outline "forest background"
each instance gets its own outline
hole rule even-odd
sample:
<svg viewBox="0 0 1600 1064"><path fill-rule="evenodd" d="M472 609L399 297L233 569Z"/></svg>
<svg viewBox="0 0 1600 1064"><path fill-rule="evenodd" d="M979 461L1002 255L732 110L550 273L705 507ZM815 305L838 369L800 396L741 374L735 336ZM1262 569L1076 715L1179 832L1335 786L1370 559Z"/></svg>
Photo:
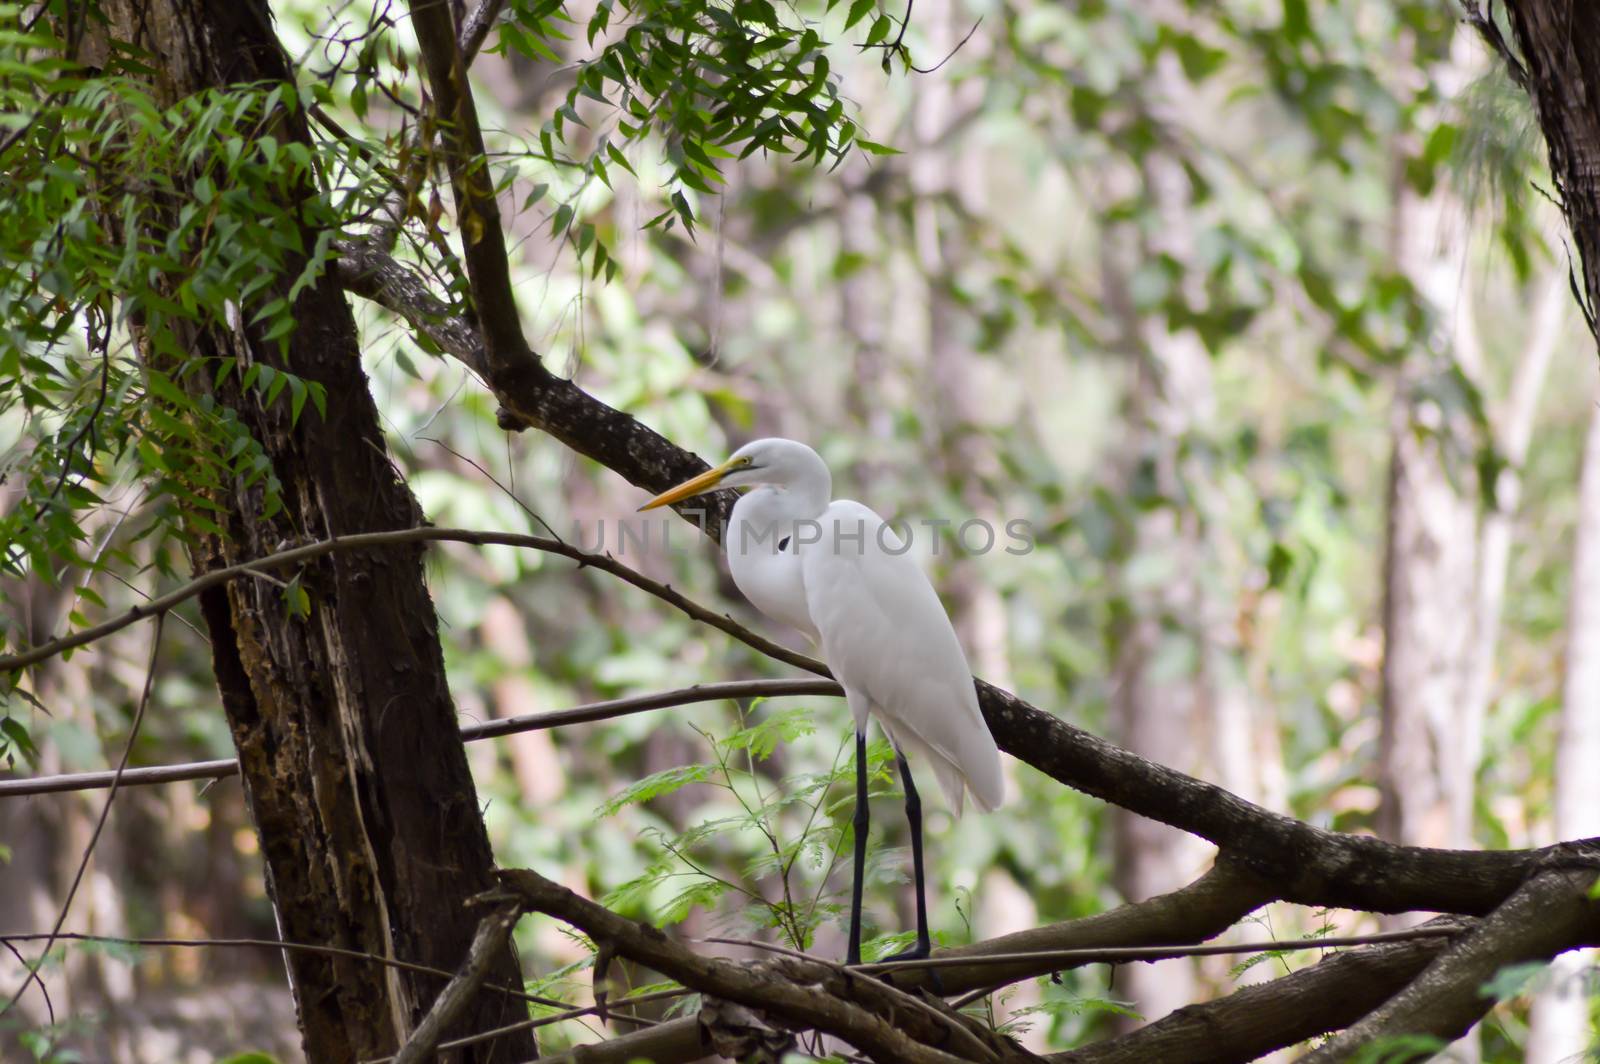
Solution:
<svg viewBox="0 0 1600 1064"><path fill-rule="evenodd" d="M1600 585L1600 396L1579 271L1532 100L1460 5L1430 2L928 0L881 12L872 2L783 7L782 24L818 27L822 141L719 143L658 119L637 129L584 76L607 44L612 2L515 3L489 33L471 72L525 335L553 372L710 459L763 434L809 441L833 467L837 492L907 520L1027 521L1034 550L965 552L950 530L928 563L979 676L1141 755L1317 826L1434 848L1526 848L1600 833ZM751 934L837 956L848 812L846 713L832 697L704 703L473 744L467 756L495 857L692 938ZM167 399L134 344L142 323L93 298L43 327L27 286L59 251L38 219L38 127L8 118L0 440L6 651L99 623L186 577L184 434L152 412ZM465 724L702 683L794 675L791 670L591 568L507 545L442 544L426 556L451 696ZM126 789L98 832L103 792L0 798L0 932L49 930L95 837L66 929L114 937L273 938L259 845L237 778ZM608 541L647 495L541 433L516 431L440 335L357 298L359 345L391 459L432 525ZM930 820L934 923L950 946L1083 916L1180 888L1210 866L1214 846L1086 796L1010 759L1011 800L995 815ZM251 1050L294 1061L302 1051L280 958L270 952L62 943L8 1017L0 1045L46 1060L206 1060ZM201 610L193 603L32 669L8 695L1 753L17 777L115 768L140 716L130 767L234 756ZM330 211L305 276L338 273L339 239L387 224L378 155L406 165L407 139L423 116L421 32L398 4L274 4L272 24L303 92L332 122L311 125ZM1230 957L1080 969L998 994L992 1019L1037 1052L1065 1049L1317 961L1313 945L1247 964ZM1549 973L1513 972L1461 1057L1557 1062L1593 1042L1585 958ZM630 566L796 648L741 601L709 544L675 527L680 550L621 555ZM523 920L515 940L534 992L586 1003L590 949L554 919ZM398 254L435 270L478 240L444 183L415 183ZM1235 940L1362 934L1405 921L1273 902L1231 933ZM14 105L56 75L18 9L7 9L5 89ZM902 852L885 847L871 870L871 923L882 933L910 926ZM225 286L280 273L243 228L193 265ZM318 386L270 368L242 385L308 419L325 415ZM225 419L201 426L235 473L262 448ZM293 298L247 308L270 343L294 330ZM599 1038L604 1025L587 1017L540 1030L547 1051ZM266 597L291 615L315 604L287 572ZM874 829L904 847L904 827L884 801ZM439 292L464 301L465 279L438 272ZM7 997L24 970L2 960ZM880 745L878 789L895 790Z"/></svg>

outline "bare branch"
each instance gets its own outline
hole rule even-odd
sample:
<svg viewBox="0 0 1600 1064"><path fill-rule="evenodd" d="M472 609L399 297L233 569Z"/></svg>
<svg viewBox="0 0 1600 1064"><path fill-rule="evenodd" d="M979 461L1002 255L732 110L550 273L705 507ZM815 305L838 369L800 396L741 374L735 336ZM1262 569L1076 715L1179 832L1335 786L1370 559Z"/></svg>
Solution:
<svg viewBox="0 0 1600 1064"><path fill-rule="evenodd" d="M521 897L529 908L557 917L625 956L701 992L741 1004L795 1027L825 1031L848 1041L876 1060L921 1064L952 1064L964 1060L1026 1060L1034 1058L1009 1041L961 1023L959 1018L921 1007L900 990L836 965L786 958L749 965L698 956L652 927L627 920L526 869L500 872L502 886ZM961 1057L934 1047L943 1043L964 1049Z"/></svg>
<svg viewBox="0 0 1600 1064"><path fill-rule="evenodd" d="M1544 860L1542 869L1479 924L1452 944L1406 987L1347 1030L1303 1059L1306 1064L1326 1064L1351 1057L1363 1046L1400 1034L1430 1035L1447 1042L1461 1036L1496 1003L1481 990L1502 969L1522 962L1543 961L1571 948L1600 944L1600 903L1588 896L1600 872L1600 845L1592 841L1555 846Z"/></svg>
<svg viewBox="0 0 1600 1064"><path fill-rule="evenodd" d="M462 741L471 742L519 733L599 721L650 710L725 699L841 694L841 689L832 680L799 680L734 681L699 685L645 695L601 701L545 713L524 715L462 726ZM238 774L238 760L228 759L130 769L122 774L120 786L148 785L199 779L220 779ZM117 774L107 771L0 780L0 798L99 789L109 786Z"/></svg>
<svg viewBox="0 0 1600 1064"><path fill-rule="evenodd" d="M41 964L64 926L77 892L107 820L113 803L118 793L120 777L124 773L146 711L154 681L163 625L159 618L152 639L144 685L129 728L129 734L108 793L94 828L84 850L53 927L41 953ZM22 984L0 1010L0 1016L6 1014L17 1004L31 982L38 981L42 992L44 988L35 968L29 970Z"/></svg>
<svg viewBox="0 0 1600 1064"><path fill-rule="evenodd" d="M1463 851L1402 847L1370 837L1329 832L1258 807L1221 788L1136 756L980 680L976 682L986 719L1001 748L1069 786L1211 840L1272 884L1282 900L1390 912L1421 910L1479 915L1492 909L1522 882L1540 859L1541 851ZM168 610L205 590L242 575L317 558L333 552L433 541L520 546L555 554L610 573L774 659L823 676L830 675L822 663L773 642L606 555L591 553L561 541L525 534L423 527L354 535L309 543L210 573L99 625L0 659L0 670L16 670Z"/></svg>
<svg viewBox="0 0 1600 1064"><path fill-rule="evenodd" d="M377 240L347 242L329 273L340 286L397 314L436 345L484 379L500 405L500 426L510 430L538 429L653 494L705 471L710 466L697 456L680 449L636 419L597 400L571 382L555 376L536 358L513 374L490 372L483 337L477 323L462 315L452 315L447 304L431 294L427 281L414 269L393 258ZM699 526L701 531L717 541L737 493L725 491L676 504L673 508Z"/></svg>
<svg viewBox="0 0 1600 1064"><path fill-rule="evenodd" d="M256 938L191 938L110 936L85 933L62 932L52 936L48 933L0 934L0 943L23 943L49 940L91 942L143 947L194 948L255 948L307 953L367 961L397 970L441 977L448 980L454 974L445 969L401 960L365 951L319 944ZM519 988L505 987L490 983L484 989L519 1000L552 1008L568 1008L568 1003L547 997L531 994ZM631 1004L632 998L617 1004Z"/></svg>
<svg viewBox="0 0 1600 1064"><path fill-rule="evenodd" d="M697 603L664 584L647 577L609 555L589 552L556 539L517 533L418 527L379 532L363 533L315 541L210 572L103 623L39 645L28 650L0 658L0 672L19 670L75 647L87 645L135 623L164 613L205 591L239 577L318 558L332 553L423 542L459 542L477 545L504 545L528 548L566 557L588 567L608 572L670 604L694 619L720 630L775 659L824 676L831 675L821 663L757 635L729 618Z"/></svg>
<svg viewBox="0 0 1600 1064"><path fill-rule="evenodd" d="M1464 20L1505 63L1507 73L1513 82L1525 90L1529 89L1528 72L1521 60L1515 53L1495 22L1492 13L1492 0L1490 10L1486 12L1476 0L1459 0L1464 13Z"/></svg>
<svg viewBox="0 0 1600 1064"><path fill-rule="evenodd" d="M435 105L434 112L450 176L473 303L484 336L489 378L498 380L520 373L539 361L524 337L511 283L507 251L498 203L465 63L452 23L449 5L439 0L412 0L412 20Z"/></svg>
<svg viewBox="0 0 1600 1064"><path fill-rule="evenodd" d="M1427 935L1333 955L1318 963L1268 983L1247 987L1216 1001L1186 1007L1131 1033L1048 1058L1055 1064L1146 1064L1151 1061L1204 1059L1210 1064L1252 1061L1270 1052L1340 1028L1356 1020L1408 982L1445 948L1447 936L1461 934L1470 924L1454 918L1441 918L1414 930L1431 932Z"/></svg>
<svg viewBox="0 0 1600 1064"><path fill-rule="evenodd" d="M396 1064L422 1064L429 1059L445 1031L463 1012L481 987L505 944L521 912L520 905L503 903L480 922L461 970L440 993L422 1020L393 1059Z"/></svg>
<svg viewBox="0 0 1600 1064"><path fill-rule="evenodd" d="M470 67L504 6L504 0L481 0L464 22L460 35L459 46L465 65Z"/></svg>

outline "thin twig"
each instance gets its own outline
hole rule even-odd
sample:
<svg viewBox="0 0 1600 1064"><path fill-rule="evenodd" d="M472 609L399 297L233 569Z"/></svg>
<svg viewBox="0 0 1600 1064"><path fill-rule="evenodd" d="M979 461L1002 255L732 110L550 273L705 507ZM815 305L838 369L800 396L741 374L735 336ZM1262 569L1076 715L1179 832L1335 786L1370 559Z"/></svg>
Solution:
<svg viewBox="0 0 1600 1064"><path fill-rule="evenodd" d="M719 614L605 554L591 553L560 541L526 534L446 528L421 527L351 535L314 541L208 573L102 624L47 642L20 653L0 657L0 672L18 670L68 650L94 642L141 620L161 614L211 588L241 576L318 558L335 552L429 542L459 542L477 545L505 545L539 550L566 557L586 566L608 572L672 605L693 618L729 634L770 657L820 675L831 675L822 663L755 634L725 614Z"/></svg>
<svg viewBox="0 0 1600 1064"><path fill-rule="evenodd" d="M441 1043L435 1048L442 1052L462 1048L505 1035L580 1018L601 1012L600 1004L571 1008L559 1013L520 1021ZM659 1021L617 1012L618 1008L683 997L696 992L686 987L651 992L609 1003L606 1011L613 1018L644 1026L659 1026ZM364 1062L364 1064L393 1064L395 1057L383 1057Z"/></svg>
<svg viewBox="0 0 1600 1064"><path fill-rule="evenodd" d="M662 692L590 703L545 713L531 714L462 726L461 733L464 743L569 725L595 722L640 712L702 702L761 697L765 698L808 695L838 696L842 692L836 683L824 679L733 681L699 685ZM130 769L121 776L121 786L148 785L200 779L220 779L238 774L238 760L228 759ZM105 771L20 779L0 780L0 798L99 789L109 786L116 773Z"/></svg>
<svg viewBox="0 0 1600 1064"><path fill-rule="evenodd" d="M1062 961L1119 963L1125 961L1152 961L1185 957L1280 951L1296 951L1367 945L1432 937L1449 937L1459 933L1459 928L1420 928L1358 936L1332 937L1315 939L1273 940L1253 943L1087 948L939 957L864 964L850 970L873 973L907 969L929 969L1058 960Z"/></svg>
<svg viewBox="0 0 1600 1064"><path fill-rule="evenodd" d="M499 957L522 911L520 904L502 902L498 908L480 921L461 971L441 991L424 1017L394 1057L395 1064L421 1064L430 1058L443 1033L465 1010L484 982L490 969Z"/></svg>
<svg viewBox="0 0 1600 1064"><path fill-rule="evenodd" d="M1465 22L1475 30L1485 42L1506 63L1508 76L1522 89L1528 90L1530 86L1527 68L1511 47L1494 19L1492 3L1487 13L1475 0L1460 0Z"/></svg>
<svg viewBox="0 0 1600 1064"><path fill-rule="evenodd" d="M112 936L70 932L61 932L54 935L39 933L0 934L0 943L8 944L51 939L156 948L261 948L365 960L400 971L450 978L453 973L441 968L400 960L354 949L315 944L256 938L224 938L210 939ZM533 1004L562 1009L570 1008L569 1003L490 983L484 989Z"/></svg>
<svg viewBox="0 0 1600 1064"><path fill-rule="evenodd" d="M158 618L152 638L145 682L130 725L128 737L100 814L80 860L51 932L40 955L40 965L48 955L66 920L99 838L102 833L118 791L121 776L125 770L138 735L153 686L165 616ZM9 1012L25 992L30 982L38 981L42 990L44 985L35 968L29 969L27 976L0 1011L0 1017Z"/></svg>

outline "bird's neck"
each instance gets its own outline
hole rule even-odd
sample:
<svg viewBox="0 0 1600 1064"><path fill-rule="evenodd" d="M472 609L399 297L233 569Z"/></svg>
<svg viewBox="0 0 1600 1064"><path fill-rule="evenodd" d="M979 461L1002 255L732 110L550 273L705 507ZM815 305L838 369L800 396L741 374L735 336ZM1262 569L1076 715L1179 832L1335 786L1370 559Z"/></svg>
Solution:
<svg viewBox="0 0 1600 1064"><path fill-rule="evenodd" d="M734 521L746 521L760 528L781 524L786 525L798 521L819 519L829 504L828 487L823 485L811 487L789 487L761 486L745 494L736 505L733 515Z"/></svg>

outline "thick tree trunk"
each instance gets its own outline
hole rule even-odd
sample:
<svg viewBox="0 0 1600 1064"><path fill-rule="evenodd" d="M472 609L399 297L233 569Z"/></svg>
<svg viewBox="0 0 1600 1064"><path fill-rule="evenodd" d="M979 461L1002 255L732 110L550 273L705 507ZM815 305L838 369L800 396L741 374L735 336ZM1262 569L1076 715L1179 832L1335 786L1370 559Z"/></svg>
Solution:
<svg viewBox="0 0 1600 1064"><path fill-rule="evenodd" d="M309 617L293 618L272 581L237 581L203 595L201 606L211 634L217 682L242 765L243 781L267 866L268 886L283 937L453 970L463 960L478 919L466 900L491 886L492 858L459 734L418 551L333 555L298 574L311 599ZM283 511L268 515L261 486L232 482L222 493L224 536L197 534L193 562L199 573L262 555L290 541L413 526L421 520L416 504L390 462L360 361L354 322L340 292L325 280L300 294L293 311L297 325L287 352L222 326L188 328L174 340L191 357L269 364L326 388L326 418L309 406L295 425L284 401L264 405L258 392L238 389L236 375L214 385L210 369L188 376L188 386L232 409L263 446L282 485ZM147 48L157 93L166 104L205 89L285 79L290 73L262 1L211 4L196 0L120 0L105 5L111 35ZM307 1057L319 1063L367 1060L395 1052L443 983L367 961L296 953L286 957ZM520 1018L521 1008L503 996L486 992L451 1033L479 1030ZM507 1061L534 1055L530 1034L480 1044L452 1059ZM490 982L520 987L516 958L505 948L494 966ZM308 137L298 115L270 131L281 141Z"/></svg>

